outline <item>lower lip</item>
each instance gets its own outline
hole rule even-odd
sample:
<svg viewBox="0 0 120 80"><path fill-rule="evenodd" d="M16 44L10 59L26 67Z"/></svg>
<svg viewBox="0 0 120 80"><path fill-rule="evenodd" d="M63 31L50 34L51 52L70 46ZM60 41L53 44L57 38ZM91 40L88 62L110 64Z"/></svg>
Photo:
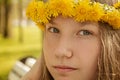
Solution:
<svg viewBox="0 0 120 80"><path fill-rule="evenodd" d="M75 69L69 68L55 68L57 71L62 72L62 73L75 71Z"/></svg>

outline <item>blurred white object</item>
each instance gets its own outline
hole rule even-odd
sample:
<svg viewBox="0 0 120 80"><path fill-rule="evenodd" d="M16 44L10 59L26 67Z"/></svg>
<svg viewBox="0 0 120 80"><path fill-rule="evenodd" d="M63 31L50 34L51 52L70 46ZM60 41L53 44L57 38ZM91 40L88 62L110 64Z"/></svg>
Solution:
<svg viewBox="0 0 120 80"><path fill-rule="evenodd" d="M32 67L36 61L36 59L32 58L28 58L25 63L27 66Z"/></svg>
<svg viewBox="0 0 120 80"><path fill-rule="evenodd" d="M13 68L9 74L8 79L9 80L20 80L21 78L22 77L29 71L36 61L36 59L34 58L29 57L25 58L23 60L19 61L16 62Z"/></svg>

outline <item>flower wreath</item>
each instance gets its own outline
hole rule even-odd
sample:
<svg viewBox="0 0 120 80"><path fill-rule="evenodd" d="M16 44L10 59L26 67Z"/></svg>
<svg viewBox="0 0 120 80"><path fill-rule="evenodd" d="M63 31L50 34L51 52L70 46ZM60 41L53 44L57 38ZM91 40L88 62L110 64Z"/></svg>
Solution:
<svg viewBox="0 0 120 80"><path fill-rule="evenodd" d="M44 25L50 21L52 17L56 17L60 15L64 16L65 17L71 17L77 21L80 22L88 21L92 21L99 22L97 21L105 22L112 26L114 30L115 29L120 29L120 4L119 2L115 4L112 6L110 6L106 4L102 4L98 2L92 2L88 0L49 0L48 2L38 1L35 0L31 2L28 6L26 12L26 16L27 14L28 18L30 18L42 29L44 29Z"/></svg>

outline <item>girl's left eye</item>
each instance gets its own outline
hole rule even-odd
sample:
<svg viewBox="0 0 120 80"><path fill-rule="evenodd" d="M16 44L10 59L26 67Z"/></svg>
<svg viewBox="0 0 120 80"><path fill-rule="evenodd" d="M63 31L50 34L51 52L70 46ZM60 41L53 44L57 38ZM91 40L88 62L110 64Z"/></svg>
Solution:
<svg viewBox="0 0 120 80"><path fill-rule="evenodd" d="M85 36L93 35L92 34L90 31L86 30L82 30L78 32L78 35Z"/></svg>

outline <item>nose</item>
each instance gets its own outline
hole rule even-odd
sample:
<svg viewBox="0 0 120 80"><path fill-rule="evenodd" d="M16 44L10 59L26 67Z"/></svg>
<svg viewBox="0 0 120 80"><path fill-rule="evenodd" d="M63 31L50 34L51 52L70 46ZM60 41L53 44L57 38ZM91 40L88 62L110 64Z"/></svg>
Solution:
<svg viewBox="0 0 120 80"><path fill-rule="evenodd" d="M65 58L69 58L67 59L72 58L73 54L72 47L70 46L73 46L69 43L72 43L67 39L63 39L59 40L59 41L55 50L55 56L58 58L62 58L60 59Z"/></svg>

